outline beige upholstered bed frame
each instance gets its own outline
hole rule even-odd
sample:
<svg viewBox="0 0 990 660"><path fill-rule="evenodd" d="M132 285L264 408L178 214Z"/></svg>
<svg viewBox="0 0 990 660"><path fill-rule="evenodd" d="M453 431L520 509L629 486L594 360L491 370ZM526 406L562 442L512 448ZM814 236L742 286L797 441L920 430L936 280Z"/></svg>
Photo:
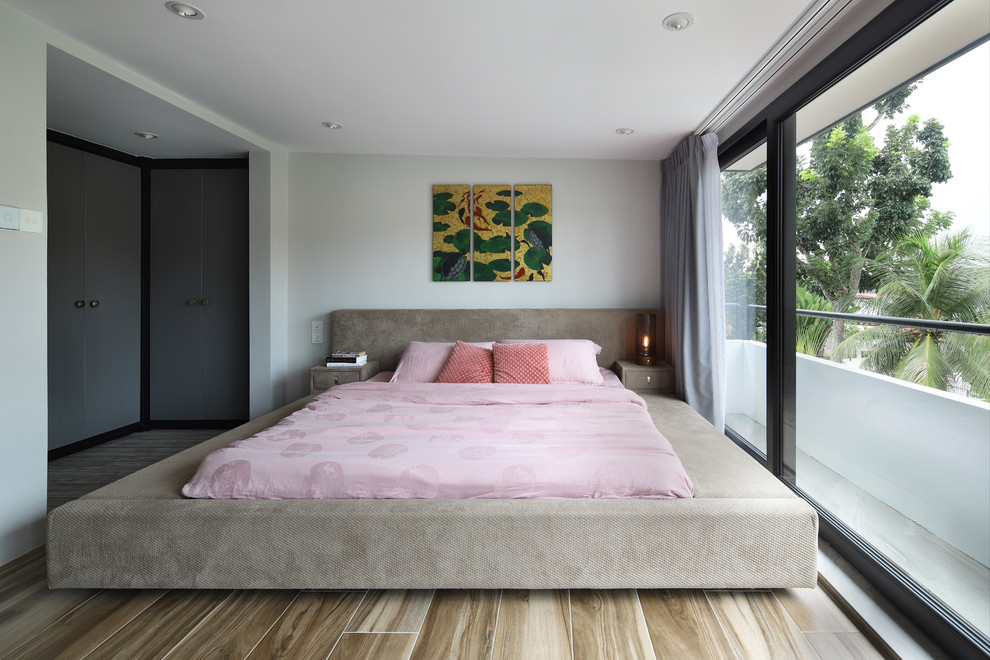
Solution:
<svg viewBox="0 0 990 660"><path fill-rule="evenodd" d="M697 588L812 587L817 577L817 519L816 512L683 403L668 395L644 395L655 423L673 445L696 487L694 499L656 500L188 500L178 493L206 453L263 429L306 403L300 400L53 510L48 519L48 575L52 588ZM393 368L408 339L590 338L603 346L600 365L632 357L635 310L341 310L331 314L331 347L363 347L387 369Z"/></svg>

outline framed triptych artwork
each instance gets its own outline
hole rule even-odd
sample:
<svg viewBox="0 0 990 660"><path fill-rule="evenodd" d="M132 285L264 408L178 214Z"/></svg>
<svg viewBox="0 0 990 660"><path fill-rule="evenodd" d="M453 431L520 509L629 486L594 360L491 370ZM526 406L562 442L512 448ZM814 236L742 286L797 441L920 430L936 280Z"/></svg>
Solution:
<svg viewBox="0 0 990 660"><path fill-rule="evenodd" d="M552 281L552 185L528 185L488 184L483 185L454 184L433 186L433 281Z"/></svg>

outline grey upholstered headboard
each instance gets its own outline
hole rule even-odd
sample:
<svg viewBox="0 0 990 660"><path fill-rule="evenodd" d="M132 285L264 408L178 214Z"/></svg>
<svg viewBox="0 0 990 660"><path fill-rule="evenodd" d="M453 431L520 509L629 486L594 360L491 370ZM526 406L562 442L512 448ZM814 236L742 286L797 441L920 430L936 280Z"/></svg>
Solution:
<svg viewBox="0 0 990 660"><path fill-rule="evenodd" d="M658 313L658 331L663 332L662 311L650 309L344 309L330 312L330 350L366 350L370 360L378 360L380 370L394 370L405 347L410 340L425 341L495 341L503 339L590 339L603 347L598 360L600 366L610 368L616 360L634 359L636 312ZM663 336L658 336L658 346L662 352Z"/></svg>

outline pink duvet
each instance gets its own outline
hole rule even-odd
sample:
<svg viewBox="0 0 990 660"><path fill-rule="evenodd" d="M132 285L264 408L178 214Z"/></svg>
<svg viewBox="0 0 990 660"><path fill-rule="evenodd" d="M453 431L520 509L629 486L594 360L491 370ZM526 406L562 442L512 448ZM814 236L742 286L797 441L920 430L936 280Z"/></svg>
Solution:
<svg viewBox="0 0 990 660"><path fill-rule="evenodd" d="M352 498L436 498L440 499L565 497L570 498L657 498L692 497L694 487L668 441L656 429L641 398L629 390L588 385L402 384L363 382L334 387L270 429L207 455L182 494L194 498L309 499Z"/></svg>

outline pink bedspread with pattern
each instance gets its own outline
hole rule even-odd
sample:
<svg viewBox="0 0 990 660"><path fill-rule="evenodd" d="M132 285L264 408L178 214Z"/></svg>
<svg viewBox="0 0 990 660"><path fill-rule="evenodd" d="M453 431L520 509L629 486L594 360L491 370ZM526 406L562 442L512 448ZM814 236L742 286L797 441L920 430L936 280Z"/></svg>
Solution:
<svg viewBox="0 0 990 660"><path fill-rule="evenodd" d="M271 428L208 455L182 493L193 498L310 499L357 498L658 498L693 497L693 485L668 441L657 431L640 396L625 389L583 385L401 384L362 382L334 387Z"/></svg>

